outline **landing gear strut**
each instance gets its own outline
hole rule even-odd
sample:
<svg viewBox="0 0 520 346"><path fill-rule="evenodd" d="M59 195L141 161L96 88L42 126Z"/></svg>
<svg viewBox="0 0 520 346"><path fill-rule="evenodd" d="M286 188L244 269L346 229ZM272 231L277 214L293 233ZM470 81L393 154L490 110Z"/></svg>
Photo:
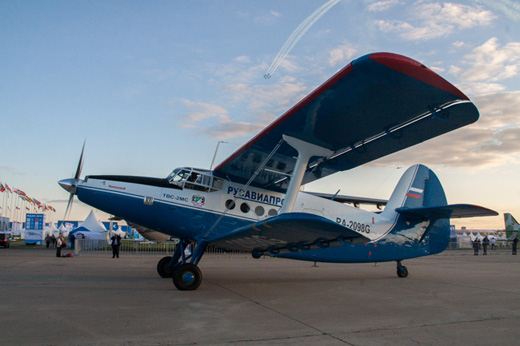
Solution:
<svg viewBox="0 0 520 346"><path fill-rule="evenodd" d="M405 278L408 276L408 272L407 267L401 264L401 261L397 261L397 276L401 278Z"/></svg>
<svg viewBox="0 0 520 346"><path fill-rule="evenodd" d="M180 240L174 250L173 256L167 256L162 258L157 265L157 273L163 278L169 278L171 277L176 288L180 290L195 290L200 286L202 279L202 274L197 265L203 255L206 245L204 242L195 242L184 240Z"/></svg>

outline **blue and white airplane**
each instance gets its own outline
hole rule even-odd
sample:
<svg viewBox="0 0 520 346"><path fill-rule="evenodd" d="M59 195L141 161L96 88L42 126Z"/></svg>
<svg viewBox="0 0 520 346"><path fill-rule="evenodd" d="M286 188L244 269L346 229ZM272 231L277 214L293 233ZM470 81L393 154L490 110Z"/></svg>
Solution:
<svg viewBox="0 0 520 346"><path fill-rule="evenodd" d="M375 53L358 58L342 69L212 170L185 167L177 168L166 178L102 175L90 175L80 180L83 157L82 151L75 177L58 182L70 194L68 211L75 195L85 203L147 229L151 229L181 239L172 255L158 261L157 269L160 277L173 277L173 283L179 290L193 290L199 287L202 277L198 264L208 245L250 251L253 257L269 256L309 261L351 263L397 261L397 276L406 277L408 272L402 260L439 253L446 249L450 234L450 218L498 215L493 210L466 204L449 205L437 176L424 165L415 165L406 170L382 212L366 211L340 202L384 204L384 201L359 198L343 198L299 191L302 185L341 171L348 170L474 122L479 116L477 108L462 92L422 64L404 56L390 53Z"/></svg>

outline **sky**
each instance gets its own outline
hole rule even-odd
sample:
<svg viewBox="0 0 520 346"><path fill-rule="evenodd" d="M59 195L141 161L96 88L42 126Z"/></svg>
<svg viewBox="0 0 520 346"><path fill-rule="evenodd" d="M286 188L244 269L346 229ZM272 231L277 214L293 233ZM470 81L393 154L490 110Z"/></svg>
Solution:
<svg viewBox="0 0 520 346"><path fill-rule="evenodd" d="M520 216L520 4L512 0L490 1L485 0L445 2L421 0L339 1L314 22L292 46L268 79L263 77L291 35L314 12L327 2L323 0L245 1L16 1L0 1L0 123L3 130L0 136L0 181L21 189L31 196L50 203L57 209L56 219L63 215L68 195L57 184L57 180L73 176L84 139L86 144L83 174L118 174L164 177L177 166L209 167L217 141L223 140L216 162L222 161L242 144L353 59L369 53L385 51L403 54L423 63L460 88L479 108L480 120L471 125L352 170L338 173L306 186L305 190L328 192L387 199L407 166L417 163L426 164L439 175L450 203L472 203ZM473 228L504 228L501 216L454 220L455 225ZM74 204L71 219L84 219L91 208L81 204Z"/></svg>

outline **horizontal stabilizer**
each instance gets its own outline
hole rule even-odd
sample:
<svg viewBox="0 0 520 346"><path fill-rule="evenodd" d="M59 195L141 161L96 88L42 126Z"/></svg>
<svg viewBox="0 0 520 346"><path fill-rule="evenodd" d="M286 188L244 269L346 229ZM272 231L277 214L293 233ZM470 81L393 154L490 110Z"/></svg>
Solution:
<svg viewBox="0 0 520 346"><path fill-rule="evenodd" d="M228 249L248 250L250 251L257 248L266 249L272 246L279 248L284 248L291 244L312 244L319 240L325 240L330 241L338 239L369 239L360 234L323 217L307 213L285 213L237 229L223 237L216 239L208 240L215 245Z"/></svg>
<svg viewBox="0 0 520 346"><path fill-rule="evenodd" d="M486 216L496 216L498 213L490 209L474 205L466 204L454 204L450 205L435 207L403 208L397 208L396 211L402 215L413 218L428 219L453 218L464 218Z"/></svg>
<svg viewBox="0 0 520 346"><path fill-rule="evenodd" d="M336 201L340 203L362 204L366 204L375 205L379 207L387 205L388 200L384 199L371 198L367 197L363 197L344 195L315 192L304 191L304 193L310 194L319 197Z"/></svg>

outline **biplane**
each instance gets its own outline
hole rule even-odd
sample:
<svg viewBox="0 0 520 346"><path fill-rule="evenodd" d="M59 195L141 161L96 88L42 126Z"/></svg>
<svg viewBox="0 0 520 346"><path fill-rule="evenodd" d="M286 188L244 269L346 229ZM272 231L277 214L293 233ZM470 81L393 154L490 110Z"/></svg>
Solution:
<svg viewBox="0 0 520 346"><path fill-rule="evenodd" d="M80 179L83 162L83 148L74 178L61 180L59 184L70 193L68 211L75 195L85 203L144 229L152 230L180 239L172 255L162 258L157 265L158 274L164 278L173 278L174 285L181 290L195 290L201 285L202 275L198 266L207 246L248 251L255 258L266 256L308 261L347 263L396 261L398 277L407 277L408 271L402 260L443 252L448 245L451 218L498 215L493 211L483 207L466 204L448 204L442 186L434 172L420 163L406 169L388 201L301 191L301 186L335 173L352 169L474 122L480 117L476 106L457 88L422 64L407 57L390 53L373 53L354 60L260 132L212 170L183 167L175 169L165 178L142 177L119 175L90 175ZM372 203L383 209L374 212L356 207L360 203Z"/></svg>

